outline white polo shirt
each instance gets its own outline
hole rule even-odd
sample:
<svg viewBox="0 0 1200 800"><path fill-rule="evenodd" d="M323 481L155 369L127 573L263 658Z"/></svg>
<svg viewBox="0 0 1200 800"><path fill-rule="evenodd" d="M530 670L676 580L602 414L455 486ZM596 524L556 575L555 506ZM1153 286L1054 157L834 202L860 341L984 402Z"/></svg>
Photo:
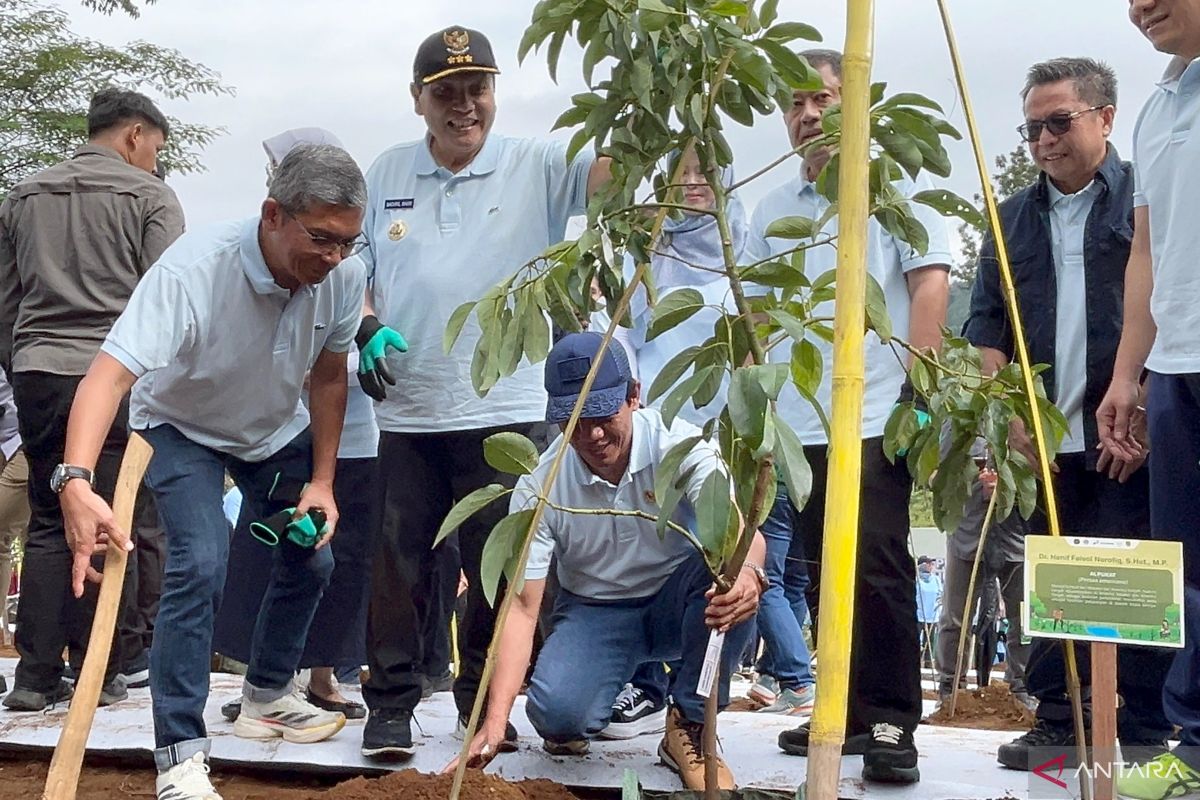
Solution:
<svg viewBox="0 0 1200 800"><path fill-rule="evenodd" d="M525 574L527 581L546 578L553 555L556 560L556 573L562 587L576 595L597 600L636 599L656 594L676 568L696 550L680 535L669 530L661 540L653 522L633 517L574 515L547 507L534 537ZM654 492L655 476L661 460L676 443L701 433L699 429L679 419L668 430L657 410L641 409L633 413L633 436L629 467L616 486L591 472L570 447L549 498L556 505L572 508L638 509L657 516L659 508ZM684 494L671 520L690 530L695 530L695 507L704 479L720 465L719 454L713 444L702 441L682 463L680 475L692 469ZM510 512L533 506L559 446L561 436L546 450L534 472L520 479L510 501Z"/></svg>
<svg viewBox="0 0 1200 800"><path fill-rule="evenodd" d="M1192 134L1200 117L1200 63L1176 58L1171 62L1156 90L1147 101L1134 128L1135 207L1149 206L1153 283L1151 310L1158 332L1145 367L1163 374L1200 373L1200 277L1195 261L1200 250L1200 201L1193 180L1200 171L1200 135Z"/></svg>
<svg viewBox="0 0 1200 800"><path fill-rule="evenodd" d="M375 412L382 431L413 432L466 430L541 420L546 410L541 366L523 363L512 377L500 381L484 399L477 396L470 381L470 366L480 330L472 314L449 357L443 353L443 334L452 312L467 300L476 300L554 243L563 240L568 217L586 212L587 180L595 155L584 152L568 165L565 144L492 135L470 165L456 174L436 164L425 139L396 146L384 152L367 172L369 203L363 228L370 245L363 255L369 270L373 303L380 321L402 333L411 347L407 353L391 353L388 361L398 382Z"/></svg>
<svg viewBox="0 0 1200 800"><path fill-rule="evenodd" d="M910 319L910 299L905 274L920 267L951 264L947 220L928 206L912 203L912 212L928 231L928 250L920 255L872 219L868 223L867 270L882 287L894 333L907 339ZM767 226L780 217L795 216L818 220L830 204L801 173L767 195L756 207L750 226L749 258L757 260L797 247L798 241L764 237ZM873 331L866 335L862 435L864 439L881 436L905 378L906 354L882 343ZM811 404L801 397L790 380L786 383L777 404L777 411L807 446L828 444L828 436ZM811 281L836 267L837 251L835 244L825 244L805 250L805 273ZM832 345L816 336L809 336L823 355L824 374L816 396L827 417L831 412L832 374ZM919 175L916 183L905 178L894 185L906 197L934 187L925 175ZM790 347L775 347L768 356L771 362L790 362ZM820 239L837 234L838 218L834 217L815 238ZM813 315L833 317L834 304L831 300L816 307Z"/></svg>
<svg viewBox="0 0 1200 800"><path fill-rule="evenodd" d="M137 431L168 423L196 443L253 463L271 456L309 425L309 416L301 401L304 379L322 349L345 353L352 343L360 320L365 271L357 258L340 263L320 285L302 287L293 294L275 283L263 258L257 236L259 217L186 233L171 246L141 280L101 348L138 377L130 399L130 425Z"/></svg>
<svg viewBox="0 0 1200 800"><path fill-rule="evenodd" d="M347 376L348 390L345 416L337 455L338 459L352 459L375 458L378 453L379 430L375 420L374 404L371 397L361 390L357 375L359 360L359 352L357 348L351 348L347 355ZM309 408L309 396L306 390L301 398L305 408Z"/></svg>
<svg viewBox="0 0 1200 800"><path fill-rule="evenodd" d="M1087 315L1084 244L1087 221L1101 186L1094 180L1074 194L1065 195L1048 180L1046 184L1049 195L1051 240L1056 281L1055 392L1056 404L1068 421L1069 429L1059 449L1059 453L1080 453L1085 451L1083 403L1087 380Z"/></svg>

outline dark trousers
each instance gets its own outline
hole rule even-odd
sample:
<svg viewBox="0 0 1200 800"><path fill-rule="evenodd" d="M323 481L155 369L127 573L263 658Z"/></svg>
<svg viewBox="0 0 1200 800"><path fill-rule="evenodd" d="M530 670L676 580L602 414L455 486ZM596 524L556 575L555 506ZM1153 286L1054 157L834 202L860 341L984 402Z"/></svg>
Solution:
<svg viewBox="0 0 1200 800"><path fill-rule="evenodd" d="M908 547L911 479L904 463L890 464L882 452L882 437L863 440L861 504L846 734L863 733L876 723L885 722L913 729L921 716L920 650L914 586L916 568ZM817 622L820 570L826 502L828 451L827 446L808 446L804 450L812 470L812 496L798 517L797 532L803 536L803 549L807 556L811 581L808 594L810 614Z"/></svg>
<svg viewBox="0 0 1200 800"><path fill-rule="evenodd" d="M22 591L17 613L16 647L20 656L15 678L17 686L46 693L58 684L63 670L62 652L69 642L74 652L87 644L99 587L89 583L82 599L75 599L71 589L72 555L67 543L58 497L49 485L53 470L63 459L68 416L81 376L67 376L36 372L15 372L11 378L20 431L29 465L28 493L31 514L22 572ZM95 471L96 491L111 504L122 455L127 441L128 407L125 399L102 447ZM105 681L114 678L121 665L121 643L115 633ZM119 617L124 615L132 597L130 576L136 561L129 559ZM103 570L103 556L96 557L92 566Z"/></svg>
<svg viewBox="0 0 1200 800"><path fill-rule="evenodd" d="M432 678L443 676L447 671L451 658L450 622L456 610L461 563L457 533L453 534L433 549L433 567L432 590L428 600L428 613L423 626L424 653L419 673Z"/></svg>
<svg viewBox="0 0 1200 800"><path fill-rule="evenodd" d="M1195 769L1200 769L1200 531L1200 418L1200 375L1166 375L1151 373L1147 415L1152 446L1149 462L1151 483L1151 522L1154 538L1183 542L1185 577L1184 648L1176 652L1163 689L1163 701L1168 718L1180 728L1179 737L1181 745L1173 752Z"/></svg>
<svg viewBox="0 0 1200 800"><path fill-rule="evenodd" d="M380 521L368 612L368 663L371 677L362 690L370 708L414 709L421 697L420 673L426 663L423 631L440 604L432 544L438 528L453 504L470 492L492 482L513 486L516 477L495 471L483 459L482 443L488 436L507 429L532 437L539 447L544 446L546 427L540 422L505 427L437 433L380 433ZM488 604L481 585L480 566L483 546L492 528L508 511L506 502L497 502L471 517L457 531L462 564L469 585L466 610L459 636L460 671L453 687L459 713L469 713L474 702L495 623L495 609Z"/></svg>
<svg viewBox="0 0 1200 800"><path fill-rule="evenodd" d="M1054 480L1061 533L1087 536L1150 538L1149 478L1147 469L1138 470L1124 485L1086 467L1084 453L1060 455L1056 460L1059 470ZM1167 738L1172 729L1162 710L1161 690L1174 653L1165 649L1119 645L1118 650L1118 690L1125 702L1118 712L1118 736L1126 742ZM1067 685L1062 641L1035 637L1031 650L1027 674L1028 692L1039 700L1037 717L1053 724L1069 725L1073 719ZM1074 647L1084 704L1085 723L1090 721L1090 648L1083 643ZM1030 521L1030 533L1045 533L1047 529L1045 516L1039 512Z"/></svg>
<svg viewBox="0 0 1200 800"><path fill-rule="evenodd" d="M139 492L134 521L135 550L129 558L136 563L128 575L133 584L129 588L130 600L119 623L123 672L129 674L148 669L149 653L162 590L162 582L166 558L166 541L151 491Z"/></svg>

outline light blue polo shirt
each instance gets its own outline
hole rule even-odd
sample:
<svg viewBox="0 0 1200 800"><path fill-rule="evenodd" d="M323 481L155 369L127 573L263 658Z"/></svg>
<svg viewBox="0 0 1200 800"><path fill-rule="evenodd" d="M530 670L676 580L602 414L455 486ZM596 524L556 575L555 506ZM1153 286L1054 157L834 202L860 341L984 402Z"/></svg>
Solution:
<svg viewBox="0 0 1200 800"><path fill-rule="evenodd" d="M657 593L677 567L696 550L680 535L669 530L660 539L654 522L630 516L572 514L547 507L533 538L525 574L528 581L547 577L553 556L557 577L563 589L583 597L603 601L643 598ZM562 508L640 510L657 517L660 510L653 490L659 464L672 447L689 437L701 435L698 428L680 419L667 428L657 410L643 408L633 413L632 448L628 467L617 486L591 472L570 447L548 499ZM720 456L714 444L701 441L683 461L678 474L688 474L683 496L671 519L689 530L695 530L695 507L705 478L720 466ZM546 450L532 474L521 477L510 500L511 513L529 507L535 502L559 447L561 436Z"/></svg>
<svg viewBox="0 0 1200 800"><path fill-rule="evenodd" d="M952 264L947 221L929 206L912 203L912 211L928 232L928 250L922 255L892 235L872 218L868 226L867 270L882 287L895 335L907 339L910 319L910 297L904 273L921 267ZM767 226L780 217L795 216L818 220L830 205L802 173L768 194L756 207L750 226L749 256L756 260L797 247L798 241L764 237ZM882 343L874 332L868 332L865 342L865 378L862 429L863 439L881 436L905 378L906 354ZM829 439L816 412L789 380L781 393L776 409L806 445L825 445ZM837 251L835 244L825 244L805 250L805 273L811 281L836 267ZM832 345L820 338L809 335L823 355L824 374L816 396L827 416L831 413ZM905 178L893 185L906 197L934 187L925 175L919 175L916 183ZM768 356L771 362L790 362L790 347L775 347ZM831 219L816 238L820 240L837 234L838 218ZM816 307L813 315L833 317L834 304L831 300Z"/></svg>
<svg viewBox="0 0 1200 800"><path fill-rule="evenodd" d="M563 239L568 218L586 212L587 180L595 155L584 152L568 164L565 144L539 140L509 138L492 133L472 163L456 174L434 162L426 139L399 145L384 152L366 173L370 201L363 227L370 246L362 255L369 268L373 304L381 321L401 332L409 343L409 352L388 355L398 385L375 410L381 431L420 432L466 430L542 420L546 408L541 366L523 363L512 377L500 381L484 399L477 396L470 380L471 362L481 332L472 314L450 355L443 354L443 334L452 312L467 300L477 300L551 245Z"/></svg>
<svg viewBox="0 0 1200 800"><path fill-rule="evenodd" d="M1196 177L1200 172L1200 135L1193 135L1200 117L1200 61L1172 60L1161 82L1144 106L1134 129L1135 207L1148 206L1154 284L1151 299L1151 310L1158 332L1145 367L1163 374L1200 373L1200 273L1196 261L1200 248L1200 200L1196 188Z"/></svg>
<svg viewBox="0 0 1200 800"><path fill-rule="evenodd" d="M253 463L273 455L309 425L309 414L300 401L305 377L322 349L345 353L352 344L360 319L366 272L357 258L343 262L319 285L302 287L293 294L275 283L264 260L257 238L259 217L184 233L143 277L101 348L138 377L130 398L130 426L138 431L169 423L193 442Z"/></svg>

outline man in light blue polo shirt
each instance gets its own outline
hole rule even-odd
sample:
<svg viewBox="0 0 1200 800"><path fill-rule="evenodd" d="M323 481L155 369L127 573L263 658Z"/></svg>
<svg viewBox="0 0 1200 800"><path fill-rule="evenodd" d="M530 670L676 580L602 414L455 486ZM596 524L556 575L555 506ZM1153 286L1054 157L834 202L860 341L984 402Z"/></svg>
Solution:
<svg viewBox="0 0 1200 800"><path fill-rule="evenodd" d="M443 334L452 312L465 301L475 300L563 236L569 216L584 213L589 192L607 177L606 163L587 151L568 163L565 144L508 138L491 132L496 110L495 77L499 72L489 41L477 31L456 26L429 35L416 54L411 90L416 112L427 122L426 137L385 150L367 173L370 200L364 225L370 282L363 325L363 386L379 399L381 522L368 615L370 680L363 687L370 714L364 732L362 754L376 758L405 758L412 754L411 715L421 696L422 634L437 592L431 544L443 518L457 500L487 483L512 481L486 465L481 441L500 430L514 430L540 439L545 400L539 367L526 364L480 399L470 383L473 348L481 333L474 319L469 320L450 355L443 353ZM461 669L453 688L460 718L471 711L494 624L494 611L482 594L479 567L483 544L500 510L475 516L458 530L459 546L468 583L467 610L459 636ZM402 332L412 345L406 354L392 353L383 363L396 384L389 390L379 378L371 339L391 329Z"/></svg>
<svg viewBox="0 0 1200 800"><path fill-rule="evenodd" d="M568 420L593 361L601 361L564 460L530 550L524 584L500 639L495 677L490 686L488 713L471 745L471 757L487 761L503 745L508 717L528 670L534 634L552 558L560 587L555 603L554 627L539 655L526 696L526 713L552 755L583 755L589 750L589 739L610 724L613 701L638 664L671 661L671 702L659 757L678 773L686 789L698 790L704 787L702 750L704 701L698 690L710 629L726 632L718 689L720 704L728 703L729 680L752 632L744 622L754 615L765 584L763 536L756 533L744 567L728 594L715 595L704 559L683 536L670 530L660 538L653 520L660 512L654 493L656 473L668 451L701 433L695 425L677 419L669 429L656 409L640 408L640 390L622 346L613 343L602 352L599 332L568 334L554 346L545 363L546 422L562 426ZM723 466L715 445L700 439L678 467L685 494L671 518L684 529L695 529L695 507L707 478ZM531 474L522 478L510 500L510 512L533 505L557 452L557 439ZM629 516L572 514L571 509L618 509L645 512L651 520ZM719 788L734 789L734 776L718 755Z"/></svg>
<svg viewBox="0 0 1200 800"><path fill-rule="evenodd" d="M1163 703L1167 718L1179 728L1180 747L1151 761L1147 769L1118 776L1118 790L1123 798L1200 797L1200 532L1200 360L1200 275L1195 258L1200 249L1196 180L1200 167L1200 67L1200 0L1129 0L1129 18L1158 51L1174 55L1156 91L1148 98L1134 130L1134 231L1125 284L1124 323L1110 388L1096 413L1102 448L1128 461L1143 453L1144 431L1149 433L1150 525L1153 537L1183 541L1185 582L1185 648L1176 654L1164 688Z"/></svg>
<svg viewBox="0 0 1200 800"><path fill-rule="evenodd" d="M154 493L167 534L168 552L164 589L150 658L159 800L220 800L208 777L208 741L203 715L208 688L213 616L221 598L230 533L222 512L223 480L228 470L259 519L279 509L268 507L277 480L306 485L296 507L297 516L321 509L329 523L315 549L284 539L276 549L271 578L258 617L235 735L303 743L328 739L345 725L344 715L318 709L293 692L292 681L309 626L334 564L327 545L338 519L332 484L346 400L346 357L358 327L366 276L359 261L339 262L359 248L365 185L361 172L345 151L325 144L295 148L279 165L259 217L184 234L145 275L80 385L72 411L57 488L74 554L73 591L81 594L89 559L99 540L130 549L128 535L117 528L110 508L91 488L89 475L121 397L132 387L130 422L155 449L144 482ZM310 370L311 416L301 403L302 384Z"/></svg>
<svg viewBox="0 0 1200 800"><path fill-rule="evenodd" d="M883 454L882 439L885 423L906 382L904 362L871 332L865 344L862 492L871 501L862 505L858 551L855 626L851 662L853 694L850 698L844 754L864 754L864 779L909 783L919 779L913 733L921 714L919 637L914 594L915 568L908 551L911 480L904 462L890 463ZM919 348L939 348L948 300L949 241L946 221L926 206L912 204L912 211L928 232L928 247L923 255L893 236L874 220L869 223L867 269L882 288L895 333ZM822 547L828 437L820 417L789 382L778 400L778 411L805 443L805 454L813 470L813 494L802 512L791 511L793 536L801 536L816 588ZM763 198L751 221L752 253L758 259L792 248L794 241L763 238L768 223L789 214L818 220L830 204L817 193L814 182L829 159L829 152L822 148L806 152L800 174ZM818 92L797 92L785 119L792 147L799 147L820 137L823 111L840 101L841 53L815 49L802 54L823 77L826 86ZM826 244L805 250L805 271L811 280L836 266L836 247ZM788 754L808 755L808 723L780 735L779 745ZM827 416L830 410L832 346L818 338L826 369L816 395ZM923 176L914 183L904 179L895 185L906 198L929 186ZM836 216L817 236L817 241L838 233ZM771 356L787 361L789 351L776 347ZM832 301L814 313L832 316Z"/></svg>

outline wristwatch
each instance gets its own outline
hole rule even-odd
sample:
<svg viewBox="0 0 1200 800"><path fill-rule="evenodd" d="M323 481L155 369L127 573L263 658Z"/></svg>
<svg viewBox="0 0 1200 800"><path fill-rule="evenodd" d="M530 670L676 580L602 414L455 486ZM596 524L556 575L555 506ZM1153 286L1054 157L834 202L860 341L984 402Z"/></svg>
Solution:
<svg viewBox="0 0 1200 800"><path fill-rule="evenodd" d="M55 467L50 480L50 488L57 494L61 494L68 481L79 478L86 480L93 489L95 488L95 480L93 471L83 467L66 464L60 464Z"/></svg>
<svg viewBox="0 0 1200 800"><path fill-rule="evenodd" d="M759 581L761 592L765 592L770 587L770 580L764 568L757 564L750 562L746 562L742 565L744 569L750 569L755 575Z"/></svg>

